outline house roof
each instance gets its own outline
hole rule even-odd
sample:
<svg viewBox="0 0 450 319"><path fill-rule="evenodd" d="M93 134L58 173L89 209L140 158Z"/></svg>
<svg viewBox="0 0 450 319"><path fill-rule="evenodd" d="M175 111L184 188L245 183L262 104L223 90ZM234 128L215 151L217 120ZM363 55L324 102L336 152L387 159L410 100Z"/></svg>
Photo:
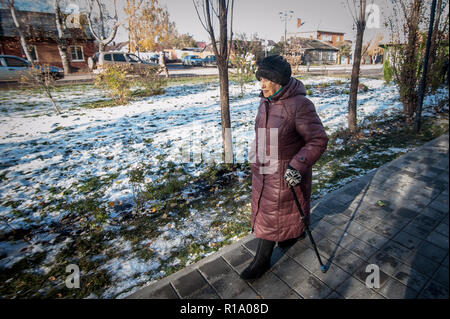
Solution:
<svg viewBox="0 0 450 319"><path fill-rule="evenodd" d="M334 34L344 35L345 34L344 32L328 31L321 30L317 30L317 32L325 33Z"/></svg>
<svg viewBox="0 0 450 319"><path fill-rule="evenodd" d="M40 12L24 11L17 10L16 14L23 31L27 37L36 38L54 38L57 36L56 21L55 13ZM0 36L5 37L14 37L18 36L18 33L14 23L9 9L0 9ZM93 40L94 38L89 29L85 24L80 28L65 29L65 37L72 39L80 39Z"/></svg>
<svg viewBox="0 0 450 319"><path fill-rule="evenodd" d="M346 33L342 32L333 31L317 30L311 30L307 31L300 31L294 32L295 34L310 33L316 33L318 32L323 33L334 34L343 35Z"/></svg>
<svg viewBox="0 0 450 319"><path fill-rule="evenodd" d="M296 37L294 38L290 38L289 41L294 44L298 44L302 50L326 50L339 51L339 49L329 44L319 40L315 39L306 38L300 37Z"/></svg>

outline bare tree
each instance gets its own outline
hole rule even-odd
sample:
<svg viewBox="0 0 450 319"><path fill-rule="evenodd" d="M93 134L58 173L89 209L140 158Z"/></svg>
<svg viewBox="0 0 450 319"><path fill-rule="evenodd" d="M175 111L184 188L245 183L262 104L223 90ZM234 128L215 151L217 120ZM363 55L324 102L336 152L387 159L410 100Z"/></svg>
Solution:
<svg viewBox="0 0 450 319"><path fill-rule="evenodd" d="M67 39L64 34L64 30L65 28L63 19L63 15L61 11L60 4L60 0L54 0L54 6L57 34L56 41L58 46L58 50L61 58L62 64L64 71L65 76L70 73L70 67L68 59Z"/></svg>
<svg viewBox="0 0 450 319"><path fill-rule="evenodd" d="M106 5L99 0L88 0L89 7L88 10L88 23L90 30L94 37L99 43L99 52L103 52L106 46L107 45L114 40L118 29L121 24L119 21L117 11L116 0L113 1L114 15L113 17L110 16L107 9L106 10ZM94 17L95 4L98 11L98 17ZM112 26L108 25L112 22Z"/></svg>
<svg viewBox="0 0 450 319"><path fill-rule="evenodd" d="M415 111L418 103L420 80L422 76L425 51L425 45L427 38L427 34L424 30L427 26L430 18L428 13L430 1L408 0L391 0L393 5L394 13L386 19L391 31L391 44L388 49L388 62L392 70L394 76L394 80L399 89L400 99L403 105L403 114L407 123L412 123ZM436 17L431 38L427 71L426 80L424 86L426 92L436 90L443 81L441 73L443 66L448 55L448 36L449 32L448 9L449 0L438 0L436 8Z"/></svg>
<svg viewBox="0 0 450 319"><path fill-rule="evenodd" d="M366 11L366 0L359 0L359 6L356 4L356 0L353 0L353 7L355 11L355 14L352 13L352 16L355 23L357 32L356 37L355 50L353 56L353 64L351 80L350 94L348 108L348 127L351 133L355 133L357 129L357 97L359 82L359 77L361 60L362 52L363 38L366 25L366 19L365 15ZM347 0L347 4L350 10L350 5L349 5ZM359 13L357 12L359 7Z"/></svg>
<svg viewBox="0 0 450 319"><path fill-rule="evenodd" d="M232 29L233 12L234 0L217 0L218 10L210 0L192 0L199 19L202 25L209 34L213 49L217 62L219 72L220 88L221 119L223 148L225 156L225 163L233 163L233 154L230 116L229 105L229 90L228 67L228 62L230 54L233 34ZM213 18L211 11L219 22L219 40L217 44L215 31L213 25ZM230 34L228 37L228 18L230 18ZM199 14L199 9L203 11L203 15Z"/></svg>
<svg viewBox="0 0 450 319"><path fill-rule="evenodd" d="M22 48L28 61L32 62L33 64L33 59L32 59L30 50L26 41L26 38L21 26L17 17L14 0L6 0L7 2L6 4L11 13L15 26L19 35L20 40Z"/></svg>

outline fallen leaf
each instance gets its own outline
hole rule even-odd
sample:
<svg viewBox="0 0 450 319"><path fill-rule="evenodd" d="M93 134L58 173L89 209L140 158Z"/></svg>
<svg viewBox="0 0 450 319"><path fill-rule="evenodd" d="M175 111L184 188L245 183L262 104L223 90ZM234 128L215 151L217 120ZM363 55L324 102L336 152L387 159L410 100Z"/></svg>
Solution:
<svg viewBox="0 0 450 319"><path fill-rule="evenodd" d="M383 207L387 205L383 202L384 201L379 200L378 199L377 204L378 206Z"/></svg>

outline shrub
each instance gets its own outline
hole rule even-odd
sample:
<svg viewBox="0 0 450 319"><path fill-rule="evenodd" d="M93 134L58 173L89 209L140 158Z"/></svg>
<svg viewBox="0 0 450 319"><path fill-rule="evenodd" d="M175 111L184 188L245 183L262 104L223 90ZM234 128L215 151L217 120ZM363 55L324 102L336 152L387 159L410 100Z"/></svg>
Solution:
<svg viewBox="0 0 450 319"><path fill-rule="evenodd" d="M392 81L393 73L393 69L389 62L390 61L386 58L383 63L383 77L384 81L388 84Z"/></svg>
<svg viewBox="0 0 450 319"><path fill-rule="evenodd" d="M156 95L165 93L164 87L167 85L167 79L159 75L161 70L160 66L154 66L150 67L146 67L141 70L135 80L135 85L144 88L140 95Z"/></svg>
<svg viewBox="0 0 450 319"><path fill-rule="evenodd" d="M130 66L125 65L110 64L112 65L104 65L102 72L97 75L94 82L95 86L107 91L112 98L117 102L123 104L127 103L131 95L131 91L130 89L132 84L127 77L130 73Z"/></svg>

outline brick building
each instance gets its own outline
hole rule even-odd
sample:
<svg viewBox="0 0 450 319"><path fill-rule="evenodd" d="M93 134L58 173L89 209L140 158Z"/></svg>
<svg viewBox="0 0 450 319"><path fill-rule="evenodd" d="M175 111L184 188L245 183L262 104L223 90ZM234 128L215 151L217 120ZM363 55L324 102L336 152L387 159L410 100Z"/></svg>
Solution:
<svg viewBox="0 0 450 319"><path fill-rule="evenodd" d="M339 43L344 41L344 34L346 33L330 31L317 30L315 31L308 31L291 33L287 34L291 37L301 37L313 39L318 40L320 40L333 46L337 46Z"/></svg>
<svg viewBox="0 0 450 319"><path fill-rule="evenodd" d="M23 11L17 10L17 17L24 33L31 51L31 54L35 63L57 66L62 68L62 64L56 40L57 38L56 20L55 13ZM89 70L87 62L88 58L94 54L96 49L93 36L86 25L82 25L81 28L65 29L65 35L68 47L68 60L72 72ZM10 12L8 9L0 9L0 54L13 55L26 58L20 42L19 37Z"/></svg>

